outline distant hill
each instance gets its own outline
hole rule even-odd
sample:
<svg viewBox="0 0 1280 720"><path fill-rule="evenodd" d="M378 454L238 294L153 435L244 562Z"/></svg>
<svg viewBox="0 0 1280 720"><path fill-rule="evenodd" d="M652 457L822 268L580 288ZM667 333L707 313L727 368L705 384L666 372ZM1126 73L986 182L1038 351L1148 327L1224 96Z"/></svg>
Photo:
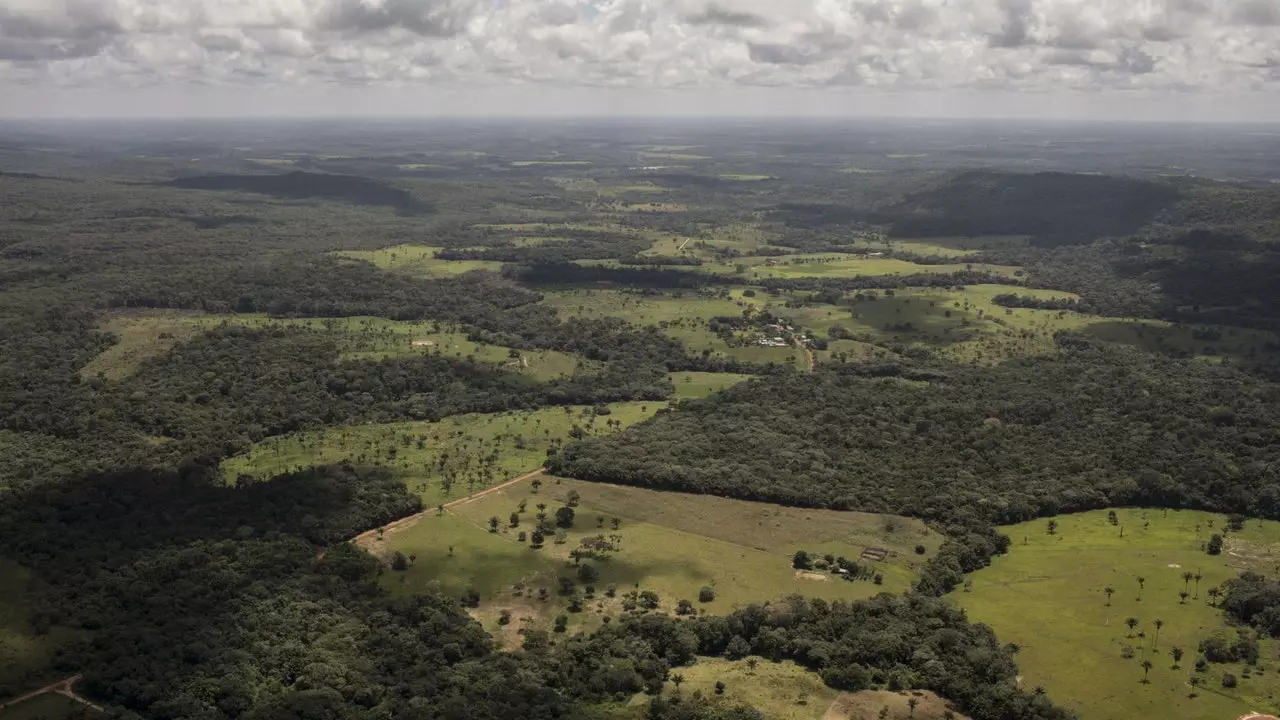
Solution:
<svg viewBox="0 0 1280 720"><path fill-rule="evenodd" d="M953 235L1031 235L1048 244L1086 242L1099 237L1128 235L1136 232L1182 198L1182 191L1173 184L1112 176L1052 172L1031 174L973 171L958 174L940 185L908 195L905 199L885 212L896 234L904 236Z"/></svg>
<svg viewBox="0 0 1280 720"><path fill-rule="evenodd" d="M163 185L187 189L249 192L292 199L320 198L339 200L361 205L392 207L404 213L423 214L432 212L433 208L407 191L371 179L355 176L294 171L284 174L268 175L215 174L178 178Z"/></svg>

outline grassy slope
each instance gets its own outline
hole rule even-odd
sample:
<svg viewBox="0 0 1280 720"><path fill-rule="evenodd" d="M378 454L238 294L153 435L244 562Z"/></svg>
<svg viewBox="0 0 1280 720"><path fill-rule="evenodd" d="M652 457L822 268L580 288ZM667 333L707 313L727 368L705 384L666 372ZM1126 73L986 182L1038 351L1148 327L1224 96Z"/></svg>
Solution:
<svg viewBox="0 0 1280 720"><path fill-rule="evenodd" d="M456 593L473 587L484 599L479 615L491 631L499 628L491 621L501 607L532 615L534 624L544 626L566 606L556 594L557 575L573 576L576 570L567 556L583 537L615 533L622 535L621 552L605 561L585 561L600 569L596 598L583 614L572 616L571 628L592 627L606 614L620 612L618 601L603 598L603 589L612 582L621 593L636 587L654 590L662 597L662 610L671 611L679 599L696 600L700 586L713 585L718 595L713 602L694 604L710 613L723 613L738 605L798 593L831 599L868 597L881 591L902 592L914 577L913 567L935 552L940 538L915 521L864 514L805 510L705 496L670 493L545 477L538 492L527 481L425 518L374 543L374 552L384 555L396 550L418 557L410 571L385 575L388 588L409 592L433 581ZM886 579L881 587L867 581L797 579L789 561L798 548L856 558L866 546L887 547L897 555L878 565ZM533 550L518 540L518 532L533 528L538 503L547 503L547 513L554 513L571 490L581 494L575 524L563 545L549 539L543 550ZM523 499L527 504L518 528L508 528L508 519ZM497 516L503 527L498 534L488 532L488 518ZM537 588L547 587L551 597L545 602L534 599ZM917 543L927 547L923 558L912 551ZM617 532L610 527L614 516L621 521ZM520 582L532 590L516 590Z"/></svg>
<svg viewBox="0 0 1280 720"><path fill-rule="evenodd" d="M99 327L116 335L119 341L96 357L81 370L81 376L87 378L101 374L108 379L119 379L133 372L145 360L163 355L176 345L197 335L227 324L255 327L281 326L304 327L331 333L339 344L342 359L377 359L439 353L448 357L473 357L480 361L502 364L513 372L520 372L542 380L572 375L579 362L573 355L555 351L521 351L521 361L513 360L507 347L473 343L462 333L437 330L438 324L424 321L396 321L375 317L359 317L324 319L286 319L270 318L264 314L238 314L216 315L170 311L131 311L108 315Z"/></svg>
<svg viewBox="0 0 1280 720"><path fill-rule="evenodd" d="M1211 558L1199 548L1210 533L1208 522L1221 526L1222 516L1190 511L1122 509L1116 510L1125 535L1108 522L1106 510L1058 517L1058 533L1050 537L1044 520L1003 528L1015 541L1010 553L972 576L973 590L951 596L968 611L971 619L991 625L1002 640L1023 646L1018 658L1025 686L1043 685L1057 702L1080 713L1083 720L1157 717L1185 720L1234 718L1251 710L1275 712L1280 683L1274 642L1263 642L1264 674L1241 680L1238 691L1221 690L1222 672L1241 673L1238 667L1210 665L1206 689L1191 700L1187 683L1201 638L1226 627L1220 612L1207 604L1205 591L1248 567L1275 574L1280 523L1254 521L1227 545L1231 553ZM1201 572L1199 598L1180 603L1183 571ZM1141 684L1141 646L1154 664L1148 685ZM1168 650L1175 645L1187 650L1180 670L1173 670ZM1139 618L1145 638L1130 638L1125 618ZM1157 651L1152 650L1156 618L1164 620ZM1129 645L1139 653L1132 659L1121 658L1121 647ZM1109 585L1116 590L1109 607L1102 589ZM1139 591L1138 576L1145 577L1145 590Z"/></svg>
<svg viewBox="0 0 1280 720"><path fill-rule="evenodd" d="M750 375L726 373L692 372L676 372L668 374L675 388L675 399L703 398L750 378Z"/></svg>
<svg viewBox="0 0 1280 720"><path fill-rule="evenodd" d="M502 263L495 261L473 260L440 260L434 255L444 248L437 247L405 244L371 251L357 250L336 252L335 255L352 259L367 261L382 269L422 277L444 277L461 274L475 270L485 270L496 271L501 269Z"/></svg>
<svg viewBox="0 0 1280 720"><path fill-rule="evenodd" d="M267 439L254 445L248 454L226 459L221 468L228 481L243 473L261 478L310 466L347 460L358 464L383 465L398 471L411 491L417 492L428 506L449 501L541 467L549 446L568 439L574 425L594 434L612 431L607 422L611 421L625 427L647 418L666 405L660 401L610 404L611 415L595 416L591 408L574 407L500 413L451 416L436 423L408 422L337 427ZM446 468L456 479L451 491L443 487L440 459L446 457ZM497 452L491 475L484 473L480 458Z"/></svg>
<svg viewBox="0 0 1280 720"><path fill-rule="evenodd" d="M758 657L755 670L750 669L746 660L731 661L720 658L701 658L693 666L674 669L672 675L677 673L684 677L678 692L683 694L699 691L707 698L715 698L715 685L718 680L726 684L722 702L728 705L748 704L759 710L770 720L820 720L839 695L837 691L826 687L818 675L790 661L775 663ZM648 703L648 696L638 695L631 700L632 706ZM676 694L677 690L671 682L664 687L664 694L670 697Z"/></svg>

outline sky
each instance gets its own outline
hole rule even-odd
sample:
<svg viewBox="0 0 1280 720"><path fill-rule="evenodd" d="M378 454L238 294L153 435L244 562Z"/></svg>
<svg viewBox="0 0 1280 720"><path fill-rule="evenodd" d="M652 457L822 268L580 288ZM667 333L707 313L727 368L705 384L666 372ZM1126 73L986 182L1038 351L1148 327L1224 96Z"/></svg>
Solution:
<svg viewBox="0 0 1280 720"><path fill-rule="evenodd" d="M1280 117L1280 0L539 0L0 0L0 117L230 117L680 115L1057 118L1115 120L1274 120Z"/></svg>

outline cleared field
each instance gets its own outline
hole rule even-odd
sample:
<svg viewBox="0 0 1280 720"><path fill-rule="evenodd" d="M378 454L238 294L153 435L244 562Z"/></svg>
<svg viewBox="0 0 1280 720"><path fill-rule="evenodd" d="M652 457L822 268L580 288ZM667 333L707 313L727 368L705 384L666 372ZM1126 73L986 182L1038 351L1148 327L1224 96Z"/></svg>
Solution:
<svg viewBox="0 0 1280 720"><path fill-rule="evenodd" d="M658 593L661 611L672 612L682 599L709 613L723 613L738 605L797 593L831 599L851 599L904 590L914 577L915 568L935 552L941 538L916 521L896 517L787 508L773 505L542 477L538 488L528 480L460 504L374 541L372 551L383 556L398 551L415 559L408 571L384 574L384 583L393 591L410 592L433 582L454 593L473 589L482 599L476 614L490 631L506 630L495 621L503 609L529 619L524 624L545 628L554 616L568 612L570 631L595 627L605 615L622 613L624 593L645 589ZM799 573L792 568L791 556L800 549L868 562L883 576L883 585L867 580L848 581L823 572ZM610 558L581 560L595 569L595 578L577 583L574 593L594 589L579 612L569 612L570 598L558 592L559 577L576 578L579 570L569 555L585 539L601 534L616 545ZM535 551L518 534L533 530L541 502L551 516L570 499L570 493L577 493L573 527L565 530L562 540L548 537L544 547ZM888 549L888 559L878 562L858 560L867 546ZM702 587L714 588L714 600L698 602ZM497 532L489 532L490 518L498 518ZM921 556L913 550L918 543L926 549ZM609 585L616 587L616 597L607 596ZM516 513L519 524L511 527L511 513Z"/></svg>
<svg viewBox="0 0 1280 720"><path fill-rule="evenodd" d="M749 703L771 720L821 720L840 694L825 685L817 674L789 661L775 663L763 658L755 658L756 666L752 670L746 660L732 661L720 658L700 658L694 665L672 669L671 676L678 674L683 678L678 689L669 681L662 692L669 698L677 693L701 692L703 696L729 706ZM632 706L648 704L649 697L640 693L631 700ZM716 682L724 682L723 696L716 695Z"/></svg>
<svg viewBox="0 0 1280 720"><path fill-rule="evenodd" d="M478 344L468 340L465 334L441 329L438 323L423 321L396 321L374 317L307 319L270 318L264 314L239 314L213 315L162 310L141 310L107 315L99 327L117 336L118 342L97 355L79 373L84 379L100 375L109 380L117 380L134 372L144 361L163 355L176 345L200 334L228 324L250 327L288 326L308 328L332 334L339 345L343 360L372 359L428 354L434 354L500 364L510 371L545 380L572 375L580 361L570 354L554 351L517 351L501 346Z"/></svg>
<svg viewBox="0 0 1280 720"><path fill-rule="evenodd" d="M415 422L346 426L270 438L253 445L248 453L224 460L220 469L229 482L243 474L260 479L303 468L348 460L356 464L393 468L410 490L420 495L427 506L454 500L536 469L545 461L547 450L569 439L574 434L600 434L619 430L653 415L665 402L617 403L608 406L609 414L599 416L594 408L580 406L489 414L469 414L448 417L436 423Z"/></svg>
<svg viewBox="0 0 1280 720"><path fill-rule="evenodd" d="M420 277L447 277L477 270L498 271L502 266L502 262L479 260L443 260L434 256L444 248L437 247L406 244L369 251L360 250L346 251L338 251L332 254L342 257L369 262L382 269Z"/></svg>
<svg viewBox="0 0 1280 720"><path fill-rule="evenodd" d="M662 329L664 333L683 342L691 353L707 352L713 355L732 357L742 361L762 363L773 362L792 365L800 369L807 369L807 362L803 352L792 347L767 347L755 345L730 346L727 342L709 330L708 321L717 316L738 316L755 301L742 298L740 289L731 293L728 298L691 292L656 295L644 295L613 290L580 289L567 291L546 292L543 302L555 308L563 317L617 317L639 325L653 325Z"/></svg>
<svg viewBox="0 0 1280 720"><path fill-rule="evenodd" d="M1280 559L1280 523L1250 520L1243 531L1229 534L1226 553L1209 557L1201 547L1211 533L1221 531L1225 518L1207 512L1116 509L1117 523L1112 525L1105 510L1057 517L1056 533L1048 534L1046 519L1002 528L1014 541L1010 553L972 575L972 590L950 596L976 621L989 624L1003 641L1019 644L1018 662L1025 687L1043 686L1056 702L1078 712L1083 720L1159 717L1186 720L1235 718L1252 711L1275 713L1280 686L1275 641L1263 640L1260 666L1247 675L1241 665L1209 664L1197 697L1189 697L1198 643L1216 631L1236 635L1209 601L1207 591L1247 568L1275 575ZM1225 690L1220 679L1227 671L1239 677L1239 688ZM1174 669L1170 649L1184 648L1181 668ZM1153 663L1148 684L1142 683L1144 657ZM1183 580L1184 571L1202 575L1201 581ZM1139 621L1133 631L1126 624L1128 617ZM1108 586L1116 591L1109 601L1103 590ZM1178 594L1185 590L1192 594L1183 603ZM1164 621L1156 638L1155 619Z"/></svg>
<svg viewBox="0 0 1280 720"><path fill-rule="evenodd" d="M726 373L688 372L674 372L669 375L674 386L676 399L702 398L753 377L749 375Z"/></svg>
<svg viewBox="0 0 1280 720"><path fill-rule="evenodd" d="M7 560L0 559L0 700L41 687L55 679L51 666L56 649L73 636L68 629L55 627L43 633L34 630L29 621L36 608L36 600L32 593L32 578L25 569ZM4 710L4 716L7 720L10 710Z"/></svg>
<svg viewBox="0 0 1280 720"><path fill-rule="evenodd" d="M732 265L703 265L704 270L716 272L733 272L739 264L748 267L745 276L752 279L816 277L847 277L926 273L945 274L963 271L969 269L985 271L1013 278L1020 268L1012 266L961 263L937 265L927 265L891 258L827 253L823 254L801 254L778 257L754 257L742 258Z"/></svg>
<svg viewBox="0 0 1280 720"><path fill-rule="evenodd" d="M771 176L763 174L738 174L731 173L717 175L720 179L732 181L751 182L773 179Z"/></svg>
<svg viewBox="0 0 1280 720"><path fill-rule="evenodd" d="M589 166L593 164L589 161L567 161L545 160L526 160L522 161L514 161L509 164L513 167L550 166L556 167L575 166Z"/></svg>

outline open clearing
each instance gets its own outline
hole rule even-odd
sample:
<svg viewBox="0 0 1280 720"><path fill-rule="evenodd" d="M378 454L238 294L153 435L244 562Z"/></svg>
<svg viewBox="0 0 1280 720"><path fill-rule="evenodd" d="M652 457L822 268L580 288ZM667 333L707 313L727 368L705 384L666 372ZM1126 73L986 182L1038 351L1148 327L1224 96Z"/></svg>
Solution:
<svg viewBox="0 0 1280 720"><path fill-rule="evenodd" d="M532 605L537 615L528 624L545 629L559 613L568 613L570 631L593 628L606 616L621 613L624 593L646 589L658 593L661 611L672 612L680 599L691 600L697 609L718 615L740 605L800 592L813 597L852 599L905 590L919 565L935 552L941 538L914 520L869 514L799 509L706 496L663 492L543 476L537 480L518 483L424 518L371 544L374 553L384 557L397 551L415 559L407 571L385 573L383 583L394 592L412 592L435 582L452 593L474 590L481 598L477 618L496 618L502 610ZM835 577L822 583L795 578L790 558L798 550L857 559L866 546L890 549L887 560L869 564L883 576L883 584ZM567 612L571 599L559 592L558 577L577 578L578 569L568 554L586 539L600 535L615 543L611 558L581 560L599 574L589 582L578 582L575 592L593 591L580 612ZM534 550L518 534L533 531L541 502L550 517L570 499L570 493L577 493L574 524L561 539L547 537L545 547ZM699 590L706 585L715 589L715 599L699 603ZM498 532L490 532L490 518L498 518ZM511 527L510 514L517 513L519 525ZM913 552L917 544L925 547L923 556ZM611 584L618 597L605 594ZM496 620L485 628L497 632Z"/></svg>
<svg viewBox="0 0 1280 720"><path fill-rule="evenodd" d="M117 336L117 343L103 351L80 370L81 377L90 378L100 375L108 380L117 380L134 373L145 360L162 356L175 346L200 334L227 325L251 327L302 327L332 335L340 350L342 360L377 359L433 354L454 358L467 358L501 365L510 372L527 375L541 381L572 375L582 363L572 355L558 351L524 350L514 354L509 347L472 343L464 333L445 330L437 323L425 321L397 321L374 317L295 319L272 318L260 313L230 314L207 314L162 310L139 310L108 314L98 327Z"/></svg>
<svg viewBox="0 0 1280 720"><path fill-rule="evenodd" d="M262 479L303 468L348 460L356 464L386 467L394 470L428 507L453 500L513 478L542 466L547 449L568 440L576 427L582 434L598 434L616 431L653 415L665 402L612 403L609 415L597 415L594 408L579 406L546 408L537 410L451 416L436 422L407 422L345 426L269 438L253 445L248 453L226 459L220 468L228 482L243 474Z"/></svg>
<svg viewBox="0 0 1280 720"><path fill-rule="evenodd" d="M369 262L381 269L419 277L447 277L477 270L498 271L502 266L502 262L481 260L444 260L434 256L445 248L438 247L404 244L370 251L362 250L338 251L332 254L342 257Z"/></svg>
<svg viewBox="0 0 1280 720"><path fill-rule="evenodd" d="M75 718L99 717L101 715L90 708L63 695L53 692L48 692L13 706L0 709L0 717L4 720L68 720Z"/></svg>
<svg viewBox="0 0 1280 720"><path fill-rule="evenodd" d="M990 625L1002 641L1020 645L1017 661L1026 687L1044 686L1054 701L1079 713L1083 720L1117 720L1151 716L1179 720L1223 720L1255 711L1275 712L1280 694L1280 670L1274 641L1264 639L1259 667L1246 677L1240 664L1210 664L1197 698L1188 698L1198 642L1219 630L1235 638L1219 611L1208 604L1207 591L1247 568L1275 575L1280 557L1280 523L1250 520L1243 531L1229 535L1225 553L1210 557L1200 547L1212 533L1221 531L1224 516L1194 511L1116 509L1117 525L1110 524L1106 510L1056 517L1057 533L1048 535L1046 519L1002 528L1014 540L1010 553L972 575L972 592L957 591L950 596L967 610L972 620ZM1237 690L1223 690L1220 678L1229 671L1240 679ZM1186 650L1179 669L1173 670L1170 649L1176 646ZM1143 655L1153 662L1149 684L1141 684ZM1202 580L1185 582L1182 572L1200 573ZM1132 633L1124 621L1131 616L1140 622ZM1154 619L1164 620L1156 646ZM1178 595L1184 588L1193 594L1183 604ZM1103 589L1109 586L1116 590L1109 604ZM1122 657L1125 647L1132 648L1133 658Z"/></svg>
<svg viewBox="0 0 1280 720"><path fill-rule="evenodd" d="M753 376L740 374L726 373L692 372L676 372L670 374L670 378L675 388L675 395L676 399L702 398L751 378Z"/></svg>
<svg viewBox="0 0 1280 720"><path fill-rule="evenodd" d="M756 668L751 669L746 659L735 661L718 658L699 658L694 665L673 669L670 675L680 674L683 678L678 691L670 681L664 688L663 694L670 697L677 693L688 694L699 690L704 697L726 705L750 704L771 720L822 720L827 710L837 699L839 692L824 685L818 675L790 661L774 662L756 657ZM633 706L646 704L650 697L640 693L631 700ZM716 696L716 682L724 682L725 688L722 696Z"/></svg>

